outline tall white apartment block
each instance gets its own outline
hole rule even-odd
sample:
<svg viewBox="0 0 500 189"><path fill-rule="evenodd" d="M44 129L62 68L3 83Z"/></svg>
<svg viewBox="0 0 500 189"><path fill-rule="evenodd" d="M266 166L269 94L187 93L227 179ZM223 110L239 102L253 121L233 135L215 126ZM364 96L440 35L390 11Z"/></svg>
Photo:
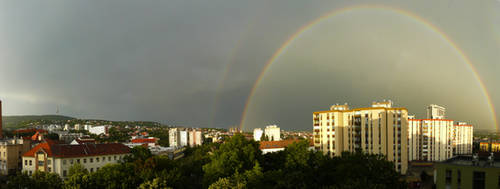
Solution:
<svg viewBox="0 0 500 189"><path fill-rule="evenodd" d="M181 131L179 131L179 137L180 141L179 142L180 146L187 146L188 144L188 135L187 131L183 130Z"/></svg>
<svg viewBox="0 0 500 189"><path fill-rule="evenodd" d="M280 128L275 125L268 125L270 126L266 126L265 131L265 136L268 137L269 141L279 141L281 140L280 135Z"/></svg>
<svg viewBox="0 0 500 189"><path fill-rule="evenodd" d="M462 122L455 124L453 120L444 119L445 117L445 108L437 105L432 104L427 107L427 115L429 119L409 119L408 140L409 156L410 160L431 161L443 161L451 158L455 155L472 154L472 142L473 128L472 126Z"/></svg>
<svg viewBox="0 0 500 189"><path fill-rule="evenodd" d="M255 128L253 132L253 137L255 141L260 141L261 138L263 134L263 130L260 128Z"/></svg>
<svg viewBox="0 0 500 189"><path fill-rule="evenodd" d="M427 119L445 119L445 113L446 109L444 107L434 104L432 104L427 107Z"/></svg>
<svg viewBox="0 0 500 189"><path fill-rule="evenodd" d="M350 110L347 104L341 105L334 105L330 107L330 110L313 112L313 135L315 148L331 156L340 156L342 152L346 151L353 152L360 150L366 153L385 155L388 161L394 162L395 170L404 174L407 170L408 166L407 137L408 133L408 112L406 108L394 108L391 101L385 101L381 102L374 102L371 107L359 108Z"/></svg>
<svg viewBox="0 0 500 189"><path fill-rule="evenodd" d="M454 125L454 132L453 134L454 140L453 144L454 148L454 154L458 155L465 154L472 154L473 142L473 126L468 124L464 122L458 122L458 123Z"/></svg>
<svg viewBox="0 0 500 189"><path fill-rule="evenodd" d="M453 139L452 134L454 129L453 120L437 119L409 119L409 139L408 137L409 145L409 154L410 160L433 161L443 161L449 159L453 156Z"/></svg>
<svg viewBox="0 0 500 189"><path fill-rule="evenodd" d="M172 147L177 147L181 144L180 143L178 128L173 128L169 129L169 146Z"/></svg>

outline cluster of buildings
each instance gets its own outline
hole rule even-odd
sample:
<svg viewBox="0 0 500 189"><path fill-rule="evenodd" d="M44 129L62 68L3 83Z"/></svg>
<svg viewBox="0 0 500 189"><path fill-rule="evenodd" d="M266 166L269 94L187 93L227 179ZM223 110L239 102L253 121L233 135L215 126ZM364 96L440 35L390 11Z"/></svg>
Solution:
<svg viewBox="0 0 500 189"><path fill-rule="evenodd" d="M392 101L385 101L381 102L373 102L371 107L351 109L347 104L330 106L330 110L313 112L313 139L315 148L331 156L338 156L344 151L351 151L349 152L361 151L372 154L381 154L387 157L387 160L394 162L395 169L399 172L405 174L408 168L408 162L413 161L443 161L452 158L453 156L465 154L472 154L472 144L473 126L460 122L456 123L452 120L445 119L445 108L435 105L430 105L427 110L427 119L417 119L413 116L408 115L408 111L406 108L394 107Z"/></svg>
<svg viewBox="0 0 500 189"><path fill-rule="evenodd" d="M195 146L202 145L203 141L202 136L202 131L198 129L175 128L174 128L169 129L169 146L172 147L181 147L188 146L193 147Z"/></svg>

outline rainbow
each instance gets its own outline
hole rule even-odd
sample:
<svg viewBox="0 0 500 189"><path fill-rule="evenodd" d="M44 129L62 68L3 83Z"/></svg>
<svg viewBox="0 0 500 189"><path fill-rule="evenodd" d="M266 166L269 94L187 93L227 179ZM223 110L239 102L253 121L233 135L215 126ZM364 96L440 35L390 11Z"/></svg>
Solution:
<svg viewBox="0 0 500 189"><path fill-rule="evenodd" d="M496 113L490 96L485 86L476 69L473 65L470 60L454 41L453 41L441 30L433 24L417 15L405 10L397 8L385 6L386 5L354 5L356 6L351 6L334 10L308 23L300 28L288 38L266 63L252 88L245 104L240 123L240 129L243 129L243 124L245 121L249 103L251 102L257 88L262 80L263 76L273 62L275 62L291 43L307 30L327 19L348 12L358 10L381 10L393 12L410 18L428 27L437 33L447 41L461 57L471 70L474 76L477 80L486 98L491 111L493 121L497 130L500 130L496 117Z"/></svg>

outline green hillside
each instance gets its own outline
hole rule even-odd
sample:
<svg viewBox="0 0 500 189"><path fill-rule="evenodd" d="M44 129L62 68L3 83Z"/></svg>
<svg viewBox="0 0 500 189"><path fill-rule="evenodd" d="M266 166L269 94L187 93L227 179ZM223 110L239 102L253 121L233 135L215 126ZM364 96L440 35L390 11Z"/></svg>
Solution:
<svg viewBox="0 0 500 189"><path fill-rule="evenodd" d="M76 118L74 118L66 116L56 115L29 115L25 116L3 116L2 119L3 125L3 129L8 129L6 130L22 128L30 126L34 124L38 125L39 124L61 124L67 122L68 120L72 120Z"/></svg>

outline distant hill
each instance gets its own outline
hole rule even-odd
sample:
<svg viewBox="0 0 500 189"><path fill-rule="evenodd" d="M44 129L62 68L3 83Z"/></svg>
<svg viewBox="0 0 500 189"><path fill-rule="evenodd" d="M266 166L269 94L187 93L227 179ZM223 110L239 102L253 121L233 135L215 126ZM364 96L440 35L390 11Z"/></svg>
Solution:
<svg viewBox="0 0 500 189"><path fill-rule="evenodd" d="M33 124L42 124L63 123L69 121L67 120L71 120L75 119L75 118L67 116L57 115L28 115L24 116L3 116L2 119L3 125L3 129L8 129L6 130L22 128L30 126Z"/></svg>

